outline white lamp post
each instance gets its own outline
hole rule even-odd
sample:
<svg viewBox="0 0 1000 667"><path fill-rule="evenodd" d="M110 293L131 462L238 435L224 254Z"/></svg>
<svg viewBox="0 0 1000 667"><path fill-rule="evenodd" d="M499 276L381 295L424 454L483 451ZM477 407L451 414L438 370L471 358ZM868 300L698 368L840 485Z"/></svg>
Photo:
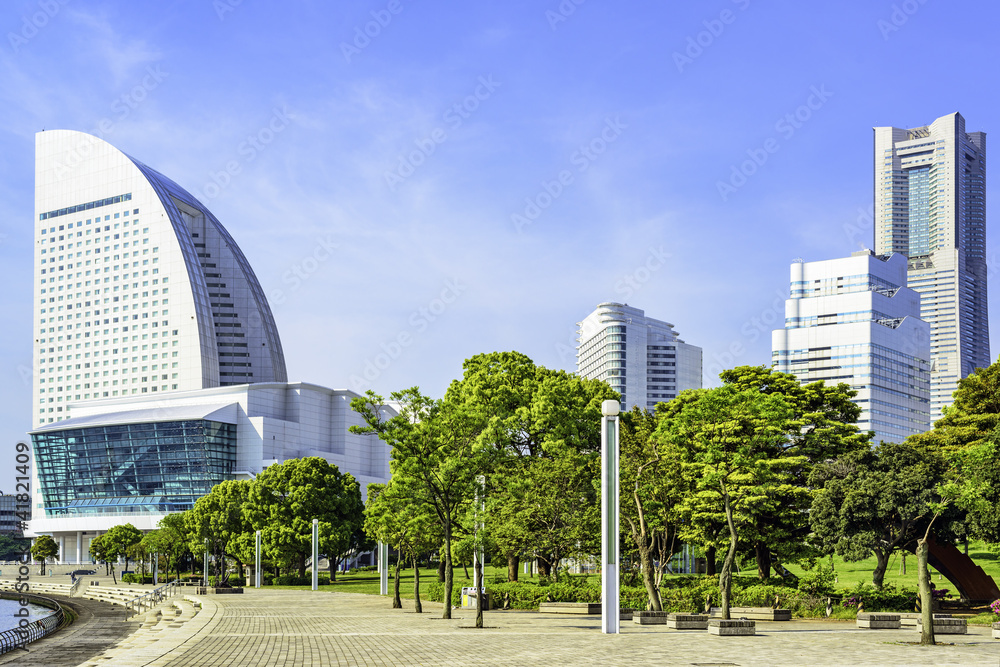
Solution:
<svg viewBox="0 0 1000 667"><path fill-rule="evenodd" d="M389 569L388 556L389 548L388 543L378 542L378 560L380 579L380 595L388 595L388 573Z"/></svg>
<svg viewBox="0 0 1000 667"><path fill-rule="evenodd" d="M602 403L601 495L602 529L602 554L601 558L602 580L602 633L617 634L620 630L619 573L619 461L618 416L621 404L615 400L607 400Z"/></svg>
<svg viewBox="0 0 1000 667"><path fill-rule="evenodd" d="M255 533L255 588L261 588L261 531L257 530Z"/></svg>
<svg viewBox="0 0 1000 667"><path fill-rule="evenodd" d="M312 590L314 591L318 589L318 571L319 549L318 526L318 519L313 518L312 527Z"/></svg>

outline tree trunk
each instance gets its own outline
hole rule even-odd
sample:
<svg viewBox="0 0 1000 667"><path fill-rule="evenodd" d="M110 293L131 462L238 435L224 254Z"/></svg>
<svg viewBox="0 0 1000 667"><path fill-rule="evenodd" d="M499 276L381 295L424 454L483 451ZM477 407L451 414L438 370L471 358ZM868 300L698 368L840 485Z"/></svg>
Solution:
<svg viewBox="0 0 1000 667"><path fill-rule="evenodd" d="M400 572L402 557L402 550L397 551L397 559L394 578L394 595L392 609L401 609L402 607L400 596Z"/></svg>
<svg viewBox="0 0 1000 667"><path fill-rule="evenodd" d="M306 557L305 553L299 553L299 562L298 567L299 577L306 577Z"/></svg>
<svg viewBox="0 0 1000 667"><path fill-rule="evenodd" d="M549 577L551 574L551 569L548 560L541 556L537 558L538 572L539 577Z"/></svg>
<svg viewBox="0 0 1000 667"><path fill-rule="evenodd" d="M917 558L919 592L921 603L921 621L922 627L920 645L932 645L936 644L933 626L933 607L929 573L928 572L928 550L927 535L922 539L918 540L916 552Z"/></svg>
<svg viewBox="0 0 1000 667"><path fill-rule="evenodd" d="M438 580L441 584L445 582L445 572L446 564L445 560L442 555L438 565Z"/></svg>
<svg viewBox="0 0 1000 667"><path fill-rule="evenodd" d="M422 613L422 606L420 596L420 580L419 565L416 554L413 556L414 574L414 609L415 613Z"/></svg>
<svg viewBox="0 0 1000 667"><path fill-rule="evenodd" d="M662 611L661 602L658 589L655 582L655 576L649 541L637 540L637 544L640 557L640 565L643 582L646 589L648 600L648 610L655 611Z"/></svg>
<svg viewBox="0 0 1000 667"><path fill-rule="evenodd" d="M722 617L725 621L730 619L730 598L733 567L735 562L738 540L729 496L723 486L723 495L725 512L730 532L730 545L723 563L722 571L720 575L720 593L722 612Z"/></svg>
<svg viewBox="0 0 1000 667"><path fill-rule="evenodd" d="M520 557L517 553L512 555L508 555L507 562L508 560L508 582L517 582L519 573L520 561Z"/></svg>
<svg viewBox="0 0 1000 667"><path fill-rule="evenodd" d="M483 628L483 599L482 590L483 586L482 569L482 564L477 558L475 565L475 580L474 584L476 588L477 609L475 627L478 628Z"/></svg>
<svg viewBox="0 0 1000 667"><path fill-rule="evenodd" d="M877 588L881 589L883 585L885 573L887 568L891 551L877 549L875 553L877 561L876 567L873 571L872 579L873 585Z"/></svg>
<svg viewBox="0 0 1000 667"><path fill-rule="evenodd" d="M468 567L467 563L463 562L462 565L464 572L465 577L466 581L471 579L468 569Z"/></svg>
<svg viewBox="0 0 1000 667"><path fill-rule="evenodd" d="M706 562L706 575L713 576L717 574L716 568L717 552L716 548L714 545L707 547L705 554Z"/></svg>
<svg viewBox="0 0 1000 667"><path fill-rule="evenodd" d="M444 527L445 553L445 572L443 606L443 614L442 618L451 619L451 607L453 583L453 571L451 535L451 526L450 522L446 522Z"/></svg>
<svg viewBox="0 0 1000 667"><path fill-rule="evenodd" d="M758 573L758 578L763 579L770 577L771 567L771 556L769 546L762 542L755 542L755 551Z"/></svg>
<svg viewBox="0 0 1000 667"><path fill-rule="evenodd" d="M336 583L336 573L337 559L331 555L328 559L328 568L330 575L331 584Z"/></svg>

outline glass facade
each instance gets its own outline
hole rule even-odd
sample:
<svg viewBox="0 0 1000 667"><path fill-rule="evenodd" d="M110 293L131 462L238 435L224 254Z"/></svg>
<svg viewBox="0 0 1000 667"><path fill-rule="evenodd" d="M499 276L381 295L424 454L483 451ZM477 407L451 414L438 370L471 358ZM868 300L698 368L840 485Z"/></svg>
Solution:
<svg viewBox="0 0 1000 667"><path fill-rule="evenodd" d="M198 498L207 494L215 484L232 478L236 457L236 425L204 420L180 421L109 425L32 434L41 491L47 517L71 515L84 516L180 512L190 509Z"/></svg>
<svg viewBox="0 0 1000 667"><path fill-rule="evenodd" d="M930 233L929 181L930 167L924 166L908 170L909 218L909 248L908 257L915 257L929 254L931 250L929 239Z"/></svg>

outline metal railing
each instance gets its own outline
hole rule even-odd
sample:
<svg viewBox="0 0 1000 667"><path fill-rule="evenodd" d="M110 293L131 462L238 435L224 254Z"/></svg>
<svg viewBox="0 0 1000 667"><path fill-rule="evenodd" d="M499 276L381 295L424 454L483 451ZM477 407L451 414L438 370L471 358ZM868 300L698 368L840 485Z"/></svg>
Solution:
<svg viewBox="0 0 1000 667"><path fill-rule="evenodd" d="M63 625L65 614L63 609L59 603L49 598L28 594L19 594L12 595L7 594L5 599L16 599L26 598L31 602L55 610L55 613L36 620L20 619L19 626L0 632L0 654L6 653L17 648L24 648L27 644L50 634Z"/></svg>
<svg viewBox="0 0 1000 667"><path fill-rule="evenodd" d="M141 596L139 596L125 603L125 616L126 620L139 613L145 611L162 602L169 597L173 597L177 593L178 579L160 586Z"/></svg>
<svg viewBox="0 0 1000 667"><path fill-rule="evenodd" d="M80 577L75 579L69 590L68 596L71 597L75 595L78 591L80 585L82 581L82 577Z"/></svg>

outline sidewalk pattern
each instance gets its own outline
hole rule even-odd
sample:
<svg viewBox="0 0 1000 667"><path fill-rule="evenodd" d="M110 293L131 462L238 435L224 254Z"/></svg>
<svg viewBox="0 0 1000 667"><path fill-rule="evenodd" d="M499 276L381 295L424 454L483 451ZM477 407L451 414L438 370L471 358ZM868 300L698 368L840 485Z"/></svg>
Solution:
<svg viewBox="0 0 1000 667"><path fill-rule="evenodd" d="M658 626L640 626L625 622L619 636L601 635L599 618L518 612L487 612L485 630L474 629L474 612L456 610L454 620L440 619L441 605L428 603L420 616L409 610L392 610L389 598L362 595L249 589L244 596L211 596L217 607L192 638L155 661L137 663L154 667L207 667L264 665L286 667L348 665L458 665L467 663L489 665L624 665L647 664L682 665L998 665L1000 642L991 639L987 628L973 628L970 635L942 637L944 646L922 647L912 644L919 639L916 630L868 631L856 629L853 623L823 621L759 622L756 637L713 637L702 631L671 631Z"/></svg>

